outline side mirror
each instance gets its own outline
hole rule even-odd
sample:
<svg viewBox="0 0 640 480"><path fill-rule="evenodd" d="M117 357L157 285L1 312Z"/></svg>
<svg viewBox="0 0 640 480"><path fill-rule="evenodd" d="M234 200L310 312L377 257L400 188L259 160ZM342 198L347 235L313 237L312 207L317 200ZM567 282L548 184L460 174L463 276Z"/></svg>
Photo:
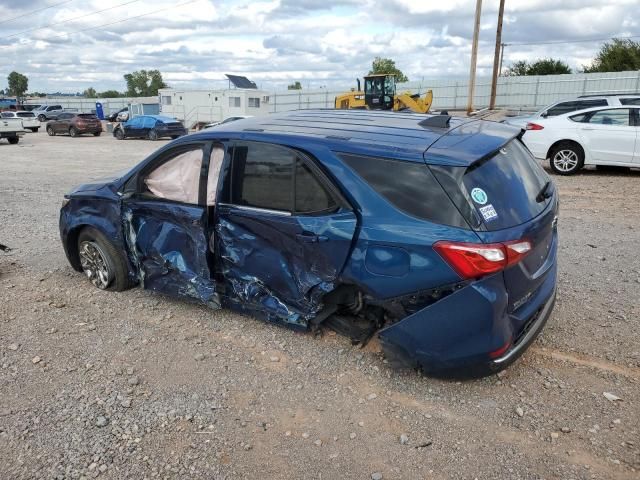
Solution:
<svg viewBox="0 0 640 480"><path fill-rule="evenodd" d="M542 118L546 118L548 117L548 113L546 111L542 113L541 116Z"/></svg>

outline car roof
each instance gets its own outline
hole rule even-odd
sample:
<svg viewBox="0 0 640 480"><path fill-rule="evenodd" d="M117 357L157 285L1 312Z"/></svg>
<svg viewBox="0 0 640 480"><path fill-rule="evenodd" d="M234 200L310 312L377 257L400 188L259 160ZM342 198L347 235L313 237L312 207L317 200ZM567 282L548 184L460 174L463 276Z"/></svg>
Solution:
<svg viewBox="0 0 640 480"><path fill-rule="evenodd" d="M247 118L219 125L214 129L207 129L188 137L192 138L228 138L275 142L303 146L311 142L340 152L382 156L423 162L425 151L438 142L437 154L439 158L438 164L468 165L479 157L496 150L518 134L520 130L504 124L470 118L450 117L449 128L436 128L419 124L435 115L384 111L317 109L313 110L299 110Z"/></svg>
<svg viewBox="0 0 640 480"><path fill-rule="evenodd" d="M166 116L160 115L138 115L140 116L133 117L131 118L151 118L165 122L176 122L177 120L173 117Z"/></svg>
<svg viewBox="0 0 640 480"><path fill-rule="evenodd" d="M555 116L544 119L536 120L536 122L546 120L552 120L555 118L564 118L585 113L602 110L625 109L640 109L640 105L601 105L568 112Z"/></svg>

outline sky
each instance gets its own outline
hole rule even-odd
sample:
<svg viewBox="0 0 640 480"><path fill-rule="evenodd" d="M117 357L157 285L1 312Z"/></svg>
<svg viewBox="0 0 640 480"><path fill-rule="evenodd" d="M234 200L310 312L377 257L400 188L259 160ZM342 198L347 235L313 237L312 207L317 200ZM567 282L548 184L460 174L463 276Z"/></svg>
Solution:
<svg viewBox="0 0 640 480"><path fill-rule="evenodd" d="M92 87L99 91L110 89L126 90L123 74L140 69L159 69L170 86L178 88L204 88L225 86L224 73L245 75L265 89L282 89L294 81L300 81L304 88L338 88L353 84L368 71L375 56L391 57L410 80L468 77L475 4L475 0L227 0L0 0L0 88L6 87L6 77L13 69L28 76L30 91L71 93ZM577 70L592 60L604 38L637 36L640 42L640 0L506 0L503 33L505 48L504 67L515 61L551 57L561 59ZM478 76L491 75L499 0L483 0L478 61ZM559 43L529 45L543 42Z"/></svg>

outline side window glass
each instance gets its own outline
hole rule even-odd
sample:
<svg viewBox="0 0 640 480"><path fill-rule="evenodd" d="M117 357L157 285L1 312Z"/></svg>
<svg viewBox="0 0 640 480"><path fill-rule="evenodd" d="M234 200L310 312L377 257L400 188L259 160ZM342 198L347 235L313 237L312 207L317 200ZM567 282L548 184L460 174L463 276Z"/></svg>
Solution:
<svg viewBox="0 0 640 480"><path fill-rule="evenodd" d="M146 176L144 183L149 192L157 197L178 202L187 203L197 205L199 196L200 173L202 163L203 151L201 147L186 150L182 149Z"/></svg>
<svg viewBox="0 0 640 480"><path fill-rule="evenodd" d="M620 103L623 105L640 105L640 97L636 98L624 98L620 99Z"/></svg>
<svg viewBox="0 0 640 480"><path fill-rule="evenodd" d="M234 147L232 180L231 189L231 203L245 206L282 211L291 212L293 200L293 176L294 164L296 156L295 152L276 145L253 143L238 144Z"/></svg>
<svg viewBox="0 0 640 480"><path fill-rule="evenodd" d="M150 117L144 117L143 122L143 128L153 128L155 125L156 121L154 118Z"/></svg>
<svg viewBox="0 0 640 480"><path fill-rule="evenodd" d="M551 117L552 116L562 115L562 114L577 110L577 102L562 102L547 110L547 116Z"/></svg>
<svg viewBox="0 0 640 480"><path fill-rule="evenodd" d="M317 177L309 166L299 158L296 160L295 185L295 213L308 214L326 211L336 208L337 204L329 192Z"/></svg>
<svg viewBox="0 0 640 480"><path fill-rule="evenodd" d="M629 109L613 109L609 110L602 110L594 113L589 120L588 123L605 125L626 126L630 126L629 115Z"/></svg>
<svg viewBox="0 0 640 480"><path fill-rule="evenodd" d="M220 144L214 144L212 148L210 159L207 184L207 205L211 206L215 205L216 201L218 181L224 157L224 147Z"/></svg>

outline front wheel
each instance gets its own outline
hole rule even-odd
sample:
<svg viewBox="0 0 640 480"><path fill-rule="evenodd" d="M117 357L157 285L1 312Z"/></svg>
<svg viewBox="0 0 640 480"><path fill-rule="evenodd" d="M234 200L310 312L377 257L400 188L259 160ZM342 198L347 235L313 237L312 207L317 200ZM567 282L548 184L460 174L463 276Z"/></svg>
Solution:
<svg viewBox="0 0 640 480"><path fill-rule="evenodd" d="M550 153L550 167L553 172L560 175L572 175L579 171L584 166L584 152L578 145L572 142L563 142L554 147Z"/></svg>
<svg viewBox="0 0 640 480"><path fill-rule="evenodd" d="M96 136L96 137L101 135L101 132L94 132L93 135Z"/></svg>
<svg viewBox="0 0 640 480"><path fill-rule="evenodd" d="M131 286L129 281L127 265L124 255L99 231L91 227L87 227L81 231L78 237L78 255L82 269L85 274L92 284L98 288L104 290L121 291L125 290Z"/></svg>
<svg viewBox="0 0 640 480"><path fill-rule="evenodd" d="M158 140L158 135L156 131L152 129L148 133L148 139L152 141L154 141Z"/></svg>
<svg viewBox="0 0 640 480"><path fill-rule="evenodd" d="M11 144L17 144L19 141L19 137L15 136L17 137L8 137L8 142Z"/></svg>
<svg viewBox="0 0 640 480"><path fill-rule="evenodd" d="M73 127L72 126L69 130L69 135L72 137L77 137L79 133L77 129Z"/></svg>
<svg viewBox="0 0 640 480"><path fill-rule="evenodd" d="M49 125L46 129L48 135L50 136L54 136L55 134L55 133L54 129L50 126Z"/></svg>
<svg viewBox="0 0 640 480"><path fill-rule="evenodd" d="M115 130L115 137L119 140L123 140L125 137L123 130L120 128L119 128Z"/></svg>
<svg viewBox="0 0 640 480"><path fill-rule="evenodd" d="M39 117L37 117L40 122L42 122L46 121L46 119L45 115L41 114L39 115L37 116Z"/></svg>
<svg viewBox="0 0 640 480"><path fill-rule="evenodd" d="M38 132L39 128L40 127L30 127L32 128L28 128L34 133Z"/></svg>

